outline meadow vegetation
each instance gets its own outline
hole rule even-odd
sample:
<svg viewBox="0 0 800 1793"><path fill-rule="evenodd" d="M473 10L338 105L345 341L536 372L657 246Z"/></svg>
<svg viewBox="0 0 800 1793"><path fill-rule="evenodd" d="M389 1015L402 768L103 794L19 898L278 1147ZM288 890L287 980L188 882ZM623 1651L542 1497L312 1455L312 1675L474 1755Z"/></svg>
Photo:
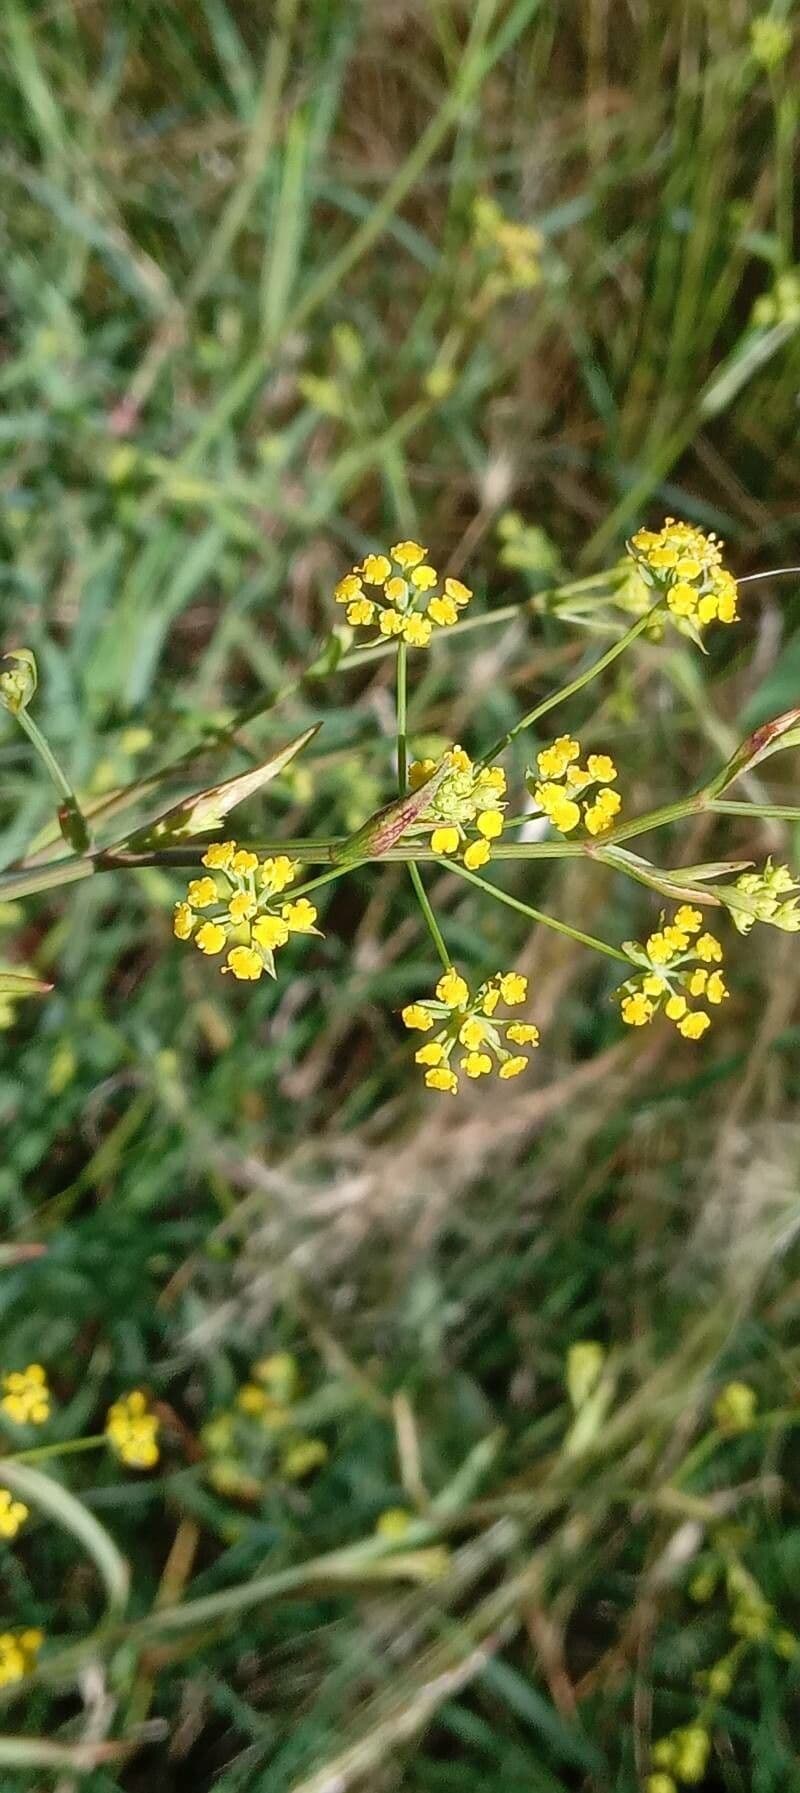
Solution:
<svg viewBox="0 0 800 1793"><path fill-rule="evenodd" d="M799 486L800 269L794 263L797 8L701 0L306 0L5 0L0 14L3 216L0 660L0 1785L11 1793L384 1793L679 1793L791 1793L798 1776L800 1319L797 921L800 574Z"/></svg>

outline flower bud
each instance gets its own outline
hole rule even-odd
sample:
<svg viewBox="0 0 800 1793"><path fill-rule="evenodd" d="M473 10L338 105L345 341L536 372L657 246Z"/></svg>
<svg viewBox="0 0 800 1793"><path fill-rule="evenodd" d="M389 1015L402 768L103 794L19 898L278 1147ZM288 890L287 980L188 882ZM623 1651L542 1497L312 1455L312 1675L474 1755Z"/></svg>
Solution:
<svg viewBox="0 0 800 1793"><path fill-rule="evenodd" d="M17 662L15 666L0 672L0 704L12 714L17 715L28 707L37 689L38 679L36 660L31 650L27 649L13 650L3 656L3 660Z"/></svg>

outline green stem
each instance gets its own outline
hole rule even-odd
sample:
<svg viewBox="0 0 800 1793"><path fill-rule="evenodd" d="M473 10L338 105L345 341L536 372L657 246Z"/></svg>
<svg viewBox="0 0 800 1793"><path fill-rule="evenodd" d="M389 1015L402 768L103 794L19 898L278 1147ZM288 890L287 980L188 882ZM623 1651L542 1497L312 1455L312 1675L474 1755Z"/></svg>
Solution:
<svg viewBox="0 0 800 1793"><path fill-rule="evenodd" d="M426 892L416 863L409 862L409 876L433 942L444 968L449 970L452 961Z"/></svg>
<svg viewBox="0 0 800 1793"><path fill-rule="evenodd" d="M446 860L447 869L505 905L582 945L624 964L629 968L631 963L626 954L604 942L548 915L512 896L470 871L458 861Z"/></svg>
<svg viewBox="0 0 800 1793"><path fill-rule="evenodd" d="M58 1441L11 1454L7 1457L0 1457L0 1480L2 1480L3 1467L6 1463L19 1464L36 1464L53 1458L77 1454L84 1451L101 1448L106 1445L108 1441L105 1435L101 1434L65 1441Z"/></svg>
<svg viewBox="0 0 800 1793"><path fill-rule="evenodd" d="M793 821L800 821L800 807L788 805L770 804L757 804L748 802L717 800L710 800L706 808L717 814L736 815L745 815Z"/></svg>
<svg viewBox="0 0 800 1793"><path fill-rule="evenodd" d="M407 644L401 640L397 647L396 676L397 743L398 787L401 796L406 793L407 787L408 754L407 737Z"/></svg>
<svg viewBox="0 0 800 1793"><path fill-rule="evenodd" d="M484 766L494 761L511 743L520 732L532 725L552 709L576 694L614 662L645 629L661 605L660 599L602 656L580 675L557 690L524 715L513 727L503 735L483 757L480 763Z"/></svg>
<svg viewBox="0 0 800 1793"><path fill-rule="evenodd" d="M63 836L76 852L85 852L89 844L89 831L74 792L46 739L26 709L20 709L16 713L16 720L27 736L48 773L60 797L59 824Z"/></svg>

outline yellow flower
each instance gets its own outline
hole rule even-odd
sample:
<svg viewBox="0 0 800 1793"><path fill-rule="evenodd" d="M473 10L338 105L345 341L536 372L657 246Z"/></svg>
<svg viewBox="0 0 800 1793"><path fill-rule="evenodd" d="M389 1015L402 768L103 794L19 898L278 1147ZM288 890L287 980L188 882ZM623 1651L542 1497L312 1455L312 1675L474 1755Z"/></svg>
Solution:
<svg viewBox="0 0 800 1793"><path fill-rule="evenodd" d="M458 1068L467 1078L476 1079L495 1071L505 1080L518 1075L529 1062L523 1055L511 1056L503 1045L503 1033L516 1045L537 1046L539 1039L538 1029L530 1023L512 1023L494 1018L499 1001L512 1006L523 1001L527 993L527 979L515 972L498 974L480 986L473 997L466 982L452 967L438 980L434 1000L411 1004L402 1013L405 1026L424 1031L437 1029L435 1038L417 1050L414 1061L429 1068L425 1080L427 1087L455 1094L459 1081L449 1062L457 1042L467 1050Z"/></svg>
<svg viewBox="0 0 800 1793"><path fill-rule="evenodd" d="M723 956L720 942L711 933L703 933L695 943L695 950L699 958L707 962L721 962Z"/></svg>
<svg viewBox="0 0 800 1793"><path fill-rule="evenodd" d="M436 995L439 1000L451 1008L463 1005L468 1000L469 992L468 987L464 979L451 967L439 980L436 987Z"/></svg>
<svg viewBox="0 0 800 1793"><path fill-rule="evenodd" d="M421 564L414 568L410 575L411 583L416 589L423 591L431 589L438 583L438 573L433 567L427 564Z"/></svg>
<svg viewBox="0 0 800 1793"><path fill-rule="evenodd" d="M702 998L714 1005L720 1005L729 994L720 971L709 972L706 964L722 958L722 949L715 937L707 934L693 940L702 920L701 913L688 905L681 905L673 920L652 933L642 948L635 942L625 942L625 950L638 970L637 975L628 979L618 992L623 1022L636 1026L646 1025L662 1010L684 1039L699 1040L710 1025L710 1017L704 1008L690 1008L690 1002Z"/></svg>
<svg viewBox="0 0 800 1793"><path fill-rule="evenodd" d="M425 1083L427 1087L449 1093L455 1094L458 1088L458 1078L448 1067L441 1066L432 1068L426 1072Z"/></svg>
<svg viewBox="0 0 800 1793"><path fill-rule="evenodd" d="M537 754L537 767L543 779L559 779L564 776L569 765L578 759L580 754L580 743L569 736L561 736Z"/></svg>
<svg viewBox="0 0 800 1793"><path fill-rule="evenodd" d="M196 924L196 917L188 903L182 901L175 904L173 923L173 932L178 939L184 941L190 938Z"/></svg>
<svg viewBox="0 0 800 1793"><path fill-rule="evenodd" d="M285 944L289 937L289 928L287 923L282 917L271 914L267 914L258 917L253 925L252 934L256 944L271 952Z"/></svg>
<svg viewBox="0 0 800 1793"><path fill-rule="evenodd" d="M158 1440L159 1426L158 1415L149 1407L146 1395L137 1389L118 1399L108 1410L105 1425L105 1433L111 1447L126 1466L138 1469L150 1469L158 1462L159 1454Z"/></svg>
<svg viewBox="0 0 800 1793"><path fill-rule="evenodd" d="M504 819L500 810L488 809L478 815L476 824L479 832L486 840L490 841L499 837L503 833Z"/></svg>
<svg viewBox="0 0 800 1793"><path fill-rule="evenodd" d="M223 968L223 972L229 971L239 980L247 980L256 981L261 977L265 969L263 960L257 952L249 947L241 945L233 948L229 951L226 964Z"/></svg>
<svg viewBox="0 0 800 1793"><path fill-rule="evenodd" d="M231 841L210 844L203 856L202 863L210 869L219 869L225 871L229 869L236 850L236 843Z"/></svg>
<svg viewBox="0 0 800 1793"><path fill-rule="evenodd" d="M362 596L349 603L346 610L346 621L353 626L367 626L374 622L377 612L377 607L372 600Z"/></svg>
<svg viewBox="0 0 800 1793"><path fill-rule="evenodd" d="M354 573L350 573L341 579L334 588L334 596L337 603L347 604L358 599L363 590L361 579Z"/></svg>
<svg viewBox="0 0 800 1793"><path fill-rule="evenodd" d="M272 894L279 894L295 879L299 863L284 855L266 858L261 864L260 879L262 886Z"/></svg>
<svg viewBox="0 0 800 1793"><path fill-rule="evenodd" d="M329 1455L327 1446L321 1439L307 1438L298 1438L286 1448L281 1457L281 1471L288 1480L300 1480L325 1464Z"/></svg>
<svg viewBox="0 0 800 1793"><path fill-rule="evenodd" d="M49 1419L51 1397L44 1368L39 1363L32 1363L23 1371L7 1373L2 1379L3 1396L0 1400L0 1407L14 1423L38 1425L44 1423Z"/></svg>
<svg viewBox="0 0 800 1793"><path fill-rule="evenodd" d="M592 779L600 783L606 783L614 781L617 777L617 770L612 758L606 754L590 754L587 759L587 769Z"/></svg>
<svg viewBox="0 0 800 1793"><path fill-rule="evenodd" d="M10 1491L4 1487L0 1487L0 1537L10 1540L15 1537L29 1516L29 1509L23 1502L16 1500Z"/></svg>
<svg viewBox="0 0 800 1793"><path fill-rule="evenodd" d="M376 1534L389 1540L398 1541L406 1535L413 1523L412 1516L403 1509L397 1508L391 1508L381 1514L376 1524L375 1529Z"/></svg>
<svg viewBox="0 0 800 1793"><path fill-rule="evenodd" d="M492 1073L492 1059L488 1054L474 1051L469 1053L460 1061L460 1069L468 1076L474 1079ZM522 1060L523 1067L528 1061ZM504 1074L502 1068L500 1074Z"/></svg>
<svg viewBox="0 0 800 1793"><path fill-rule="evenodd" d="M417 647L423 647L429 644L432 634L432 624L428 619L415 612L405 618L403 625L403 639L410 645Z"/></svg>
<svg viewBox="0 0 800 1793"><path fill-rule="evenodd" d="M490 842L485 838L471 842L465 849L463 856L463 861L468 870L477 871L488 862L491 856Z"/></svg>
<svg viewBox="0 0 800 1793"><path fill-rule="evenodd" d="M427 1008L418 1003L413 1003L403 1008L401 1012L402 1019L406 1028L422 1031L429 1031L433 1025L433 1019Z"/></svg>
<svg viewBox="0 0 800 1793"><path fill-rule="evenodd" d="M459 1031L458 1037L461 1044L473 1051L482 1044L486 1036L486 1030L485 1023L477 1017L473 1016L464 1022Z"/></svg>
<svg viewBox="0 0 800 1793"><path fill-rule="evenodd" d="M230 868L238 877L246 877L257 870L259 862L257 854L250 850L244 849L236 849L231 860Z"/></svg>
<svg viewBox="0 0 800 1793"><path fill-rule="evenodd" d="M721 544L713 533L706 534L695 526L667 517L661 531L638 530L628 545L628 551L646 582L663 594L669 611L697 638L700 630L714 620L730 625L738 620L736 582L731 573L722 566Z"/></svg>
<svg viewBox="0 0 800 1793"><path fill-rule="evenodd" d="M678 1023L678 1031L686 1038L692 1040L698 1040L710 1025L710 1016L703 1011L695 1011L684 1016Z"/></svg>
<svg viewBox="0 0 800 1793"><path fill-rule="evenodd" d="M43 1633L34 1627L10 1632L0 1633L0 1686L16 1682L24 1678L34 1667L43 1639Z"/></svg>
<svg viewBox="0 0 800 1793"><path fill-rule="evenodd" d="M527 1067L529 1061L523 1055L508 1057L499 1067L498 1075L501 1080L507 1080L515 1077L522 1073Z"/></svg>
<svg viewBox="0 0 800 1793"><path fill-rule="evenodd" d="M674 919L674 925L683 931L691 934L698 931L702 923L702 912L687 905L681 905L676 912Z"/></svg>
<svg viewBox="0 0 800 1793"><path fill-rule="evenodd" d="M393 560L404 569L415 568L424 560L427 550L418 543L412 540L406 540L395 544L390 551Z"/></svg>
<svg viewBox="0 0 800 1793"><path fill-rule="evenodd" d="M283 905L281 909L281 915L287 924L291 933L309 933L314 932L317 919L317 910L305 897L301 897L296 900Z"/></svg>
<svg viewBox="0 0 800 1793"><path fill-rule="evenodd" d="M440 826L434 830L431 836L431 846L433 851L445 855L451 855L457 852L460 840L459 829L455 826Z"/></svg>
<svg viewBox="0 0 800 1793"><path fill-rule="evenodd" d="M335 586L334 595L337 602L345 604L347 620L354 627L376 628L384 638L398 638L416 649L429 645L435 627L446 628L457 622L460 609L470 601L471 590L459 580L447 577L440 590L439 572L425 559L426 551L418 542L404 541L394 544L389 554L370 554Z"/></svg>
<svg viewBox="0 0 800 1793"><path fill-rule="evenodd" d="M458 609L454 600L447 596L437 596L430 600L427 613L434 623L441 627L450 627L458 621Z"/></svg>
<svg viewBox="0 0 800 1793"><path fill-rule="evenodd" d="M554 827L561 833L571 833L582 821L589 834L593 836L607 831L622 807L619 792L608 788L618 775L614 762L608 754L590 754L585 766L579 763L580 742L565 734L537 754L538 780L533 772L528 774L526 784L536 803ZM582 808L578 800L593 786L600 786L591 801L585 799Z"/></svg>
<svg viewBox="0 0 800 1793"><path fill-rule="evenodd" d="M212 921L207 921L199 928L195 939L195 943L199 950L207 955L215 955L221 952L225 946L227 937L225 929L217 923Z"/></svg>
<svg viewBox="0 0 800 1793"><path fill-rule="evenodd" d="M391 564L385 555L377 555L373 554L365 557L361 567L361 574L368 584L382 585L391 574Z"/></svg>
<svg viewBox="0 0 800 1793"><path fill-rule="evenodd" d="M741 1381L730 1381L722 1390L713 1405L714 1418L719 1430L729 1435L748 1430L754 1423L758 1405L756 1392L750 1385Z"/></svg>
<svg viewBox="0 0 800 1793"><path fill-rule="evenodd" d="M257 906L255 897L246 891L238 891L231 897L228 907L229 916L234 925L238 925L245 921L252 919L256 912Z"/></svg>
<svg viewBox="0 0 800 1793"><path fill-rule="evenodd" d="M516 1005L526 1000L528 981L526 977L517 973L508 973L500 976L499 981L500 998L508 1005Z"/></svg>
<svg viewBox="0 0 800 1793"><path fill-rule="evenodd" d="M636 1026L645 1025L651 1021L655 1012L652 1002L640 992L624 997L621 1006L622 1019L627 1025Z"/></svg>
<svg viewBox="0 0 800 1793"><path fill-rule="evenodd" d="M218 892L214 879L210 877L190 880L187 892L187 903L194 909L200 909L208 907L218 901Z"/></svg>

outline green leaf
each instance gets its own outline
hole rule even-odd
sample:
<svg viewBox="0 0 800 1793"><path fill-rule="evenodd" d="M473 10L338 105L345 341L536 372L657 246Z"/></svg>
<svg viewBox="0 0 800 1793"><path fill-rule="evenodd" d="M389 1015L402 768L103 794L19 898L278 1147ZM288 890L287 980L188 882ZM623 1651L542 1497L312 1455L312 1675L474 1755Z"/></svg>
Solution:
<svg viewBox="0 0 800 1793"><path fill-rule="evenodd" d="M197 835L213 831L220 827L226 815L276 777L316 735L321 725L316 724L294 739L265 762L220 784L204 789L181 801L125 839L115 844L115 851L139 852L182 841Z"/></svg>
<svg viewBox="0 0 800 1793"><path fill-rule="evenodd" d="M22 998L49 994L54 987L50 984L42 981L31 975L23 974L0 969L0 996L11 996L15 998Z"/></svg>
<svg viewBox="0 0 800 1793"><path fill-rule="evenodd" d="M87 1507L55 1479L27 1465L5 1457L2 1468L2 1483L25 1502L35 1506L71 1534L93 1560L106 1590L108 1616L120 1614L126 1608L130 1581L129 1566L112 1538Z"/></svg>

